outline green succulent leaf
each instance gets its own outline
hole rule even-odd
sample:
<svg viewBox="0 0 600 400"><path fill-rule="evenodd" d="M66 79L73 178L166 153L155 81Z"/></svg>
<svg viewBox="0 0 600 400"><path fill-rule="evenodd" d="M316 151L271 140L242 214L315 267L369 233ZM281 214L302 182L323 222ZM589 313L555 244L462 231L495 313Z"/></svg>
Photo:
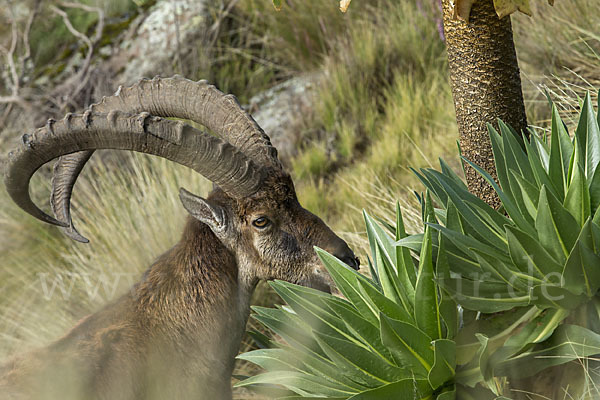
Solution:
<svg viewBox="0 0 600 400"><path fill-rule="evenodd" d="M555 259L561 263L565 262L572 248L579 233L580 227L575 219L563 206L556 197L543 186L540 195L538 211L536 222L537 235L541 244Z"/></svg>
<svg viewBox="0 0 600 400"><path fill-rule="evenodd" d="M335 312L345 323L349 332L365 346L370 351L376 354L390 364L394 364L396 360L393 357L389 350L382 344L379 326L374 326L367 321L357 312L350 306L343 305L343 303L332 303L331 306Z"/></svg>
<svg viewBox="0 0 600 400"><path fill-rule="evenodd" d="M532 288L530 292L531 301L541 308L545 308L549 307L561 309L573 310L587 300L587 297L583 294L578 295L563 287L552 285L537 285Z"/></svg>
<svg viewBox="0 0 600 400"><path fill-rule="evenodd" d="M489 343L495 348L499 347L503 343L523 326L531 323L531 321L543 312L535 307L518 307L505 312L480 316L480 318L465 322L455 339L457 346L457 364L462 366L471 362L479 350L481 345L476 335L482 334L489 338Z"/></svg>
<svg viewBox="0 0 600 400"><path fill-rule="evenodd" d="M445 339L441 339L433 341L434 349L434 362L433 366L429 372L428 379L430 384L433 389L437 389L454 378L456 366L456 345L454 341Z"/></svg>
<svg viewBox="0 0 600 400"><path fill-rule="evenodd" d="M378 311L369 298L363 294L360 284L373 285L366 278L349 267L339 260L322 249L316 248L316 252L335 282L338 288L342 293L357 309L365 319L374 324L378 324L379 322L377 317Z"/></svg>
<svg viewBox="0 0 600 400"><path fill-rule="evenodd" d="M586 177L592 177L600 161L600 131L599 124L594 115L590 94L587 92L580 115L579 123L575 132L576 142L581 154L580 163Z"/></svg>
<svg viewBox="0 0 600 400"><path fill-rule="evenodd" d="M442 339L442 325L440 317L439 305L437 289L434 279L431 238L431 229L427 226L420 254L420 259L415 296L419 300L415 305L415 320L418 327L432 339Z"/></svg>
<svg viewBox="0 0 600 400"><path fill-rule="evenodd" d="M519 269L522 273L536 278L543 281L560 283L560 276L563 266L560 264L542 247L537 239L514 227L506 226L506 234L508 241L509 253L512 261Z"/></svg>
<svg viewBox="0 0 600 400"><path fill-rule="evenodd" d="M268 372L251 377L243 381L237 383L235 387L241 387L258 384L265 383L269 384L274 382L291 390L301 395L306 394L312 395L319 394L329 396L349 397L354 392L339 390L336 385L323 378L298 372L286 371L275 371Z"/></svg>
<svg viewBox="0 0 600 400"><path fill-rule="evenodd" d="M521 378L533 375L548 367L565 363L578 358L592 356L600 353L600 335L580 326L564 324L559 326L548 340L536 346L532 350L512 358L498 365L495 370L496 376L505 376Z"/></svg>
<svg viewBox="0 0 600 400"><path fill-rule="evenodd" d="M374 244L372 251L374 250L373 256L376 261L376 266L377 272L384 294L398 304L403 306L409 313L413 312L415 292L414 285L402 258L402 264L399 269L397 264L398 260L398 255L396 249L395 240L388 236L386 232L377 224L373 220L365 211L363 213L367 229L367 233L370 243ZM412 260L409 266L412 267Z"/></svg>
<svg viewBox="0 0 600 400"><path fill-rule="evenodd" d="M518 184L514 186L520 189L520 207L523 207L522 210L523 213L527 212L531 218L531 220L534 220L537 214L538 203L539 195L539 188L535 185L526 180L521 176L516 173L515 171L511 170L511 181L513 180Z"/></svg>
<svg viewBox="0 0 600 400"><path fill-rule="evenodd" d="M502 190L494 180L489 173L470 161L465 159L465 161L475 169L495 190L501 200L504 207L509 215L519 228L530 233L534 233L534 229L531 222L525 218L515 203L509 199L509 198Z"/></svg>
<svg viewBox="0 0 600 400"><path fill-rule="evenodd" d="M534 134L531 138L531 142L526 141L525 144L529 163L534 173L535 183L536 187L540 188L544 186L556 197L562 199L564 198L563 191L555 188L541 157L540 158L536 143L540 142Z"/></svg>
<svg viewBox="0 0 600 400"><path fill-rule="evenodd" d="M535 178L534 177L533 171L528 161L527 155L524 150L524 143L522 138L510 127L503 122L499 120L498 123L502 136L505 153L505 162L507 168L517 168L519 175L529 182L534 182ZM545 152L545 148L541 150Z"/></svg>
<svg viewBox="0 0 600 400"><path fill-rule="evenodd" d="M380 314L381 326L381 334L383 343L387 346L397 359L401 361L401 365L405 368L410 368L415 375L426 378L434 362L434 352L431 343L431 338L425 333L413 325L400 321L391 319L384 314Z"/></svg>
<svg viewBox="0 0 600 400"><path fill-rule="evenodd" d="M588 181L588 187L590 199L590 212L595 213L598 209L600 205L600 169L596 168L592 177Z"/></svg>
<svg viewBox="0 0 600 400"><path fill-rule="evenodd" d="M350 377L357 382L372 387L393 382L399 379L411 377L410 371L398 367L385 361L385 360L364 348L349 341L337 338L315 331L314 334L317 341L330 359Z"/></svg>
<svg viewBox="0 0 600 400"><path fill-rule="evenodd" d="M565 265L563 272L564 287L576 295L584 295L590 298L595 295L600 287L600 257L589 247L593 248L592 223L589 218L577 239L577 243L574 247Z"/></svg>
<svg viewBox="0 0 600 400"><path fill-rule="evenodd" d="M409 298L414 305L414 295L411 295L411 286L413 289L416 284L416 273L410 252L408 249L394 243L396 251L396 264L398 271L398 276L403 285L407 289ZM396 203L396 242L401 239L408 237L406 232L402 214L399 203Z"/></svg>
<svg viewBox="0 0 600 400"><path fill-rule="evenodd" d="M575 219L580 227L581 227L591 214L590 195L584 173L580 165L574 166L573 175L565 197L564 206L571 214Z"/></svg>
<svg viewBox="0 0 600 400"><path fill-rule="evenodd" d="M557 190L559 199L563 199L568 187L567 176L569 167L569 163L573 150L573 146L564 123L561 119L556 107L553 103L552 108L551 143L549 167L549 175L553 185Z"/></svg>
<svg viewBox="0 0 600 400"><path fill-rule="evenodd" d="M464 278L456 278L449 276L440 276L439 283L443 288L449 292L454 300L466 309L478 311L484 313L493 313L508 310L516 307L528 305L530 300L529 295L516 295L513 289L508 285L503 282L496 282L476 281Z"/></svg>
<svg viewBox="0 0 600 400"><path fill-rule="evenodd" d="M446 330L445 338L450 339L454 339L459 329L459 318L457 305L450 295L442 290L440 290L439 293L441 298L440 301L439 311ZM449 269L448 258L445 251L447 238L446 240L440 232L439 237L439 244L436 267L438 271L440 270L448 274Z"/></svg>
<svg viewBox="0 0 600 400"><path fill-rule="evenodd" d="M505 246L502 235L498 226L490 225L487 218L485 218L468 205L463 199L462 193L456 191L457 187L453 187L452 181L446 178L437 171L431 171L432 175L436 177L443 188L461 215L464 219L466 225L470 225L473 229L473 233L481 238L487 245L495 247L499 251L503 250ZM470 193L467 197L472 196Z"/></svg>
<svg viewBox="0 0 600 400"><path fill-rule="evenodd" d="M393 301L388 298L374 287L366 282L359 281L361 295L369 301L372 305L372 309L379 312L383 312L387 315L393 318L410 323L414 323L414 317L403 308Z"/></svg>
<svg viewBox="0 0 600 400"><path fill-rule="evenodd" d="M488 123L487 128L489 133L496 169L498 180L503 191L512 198L514 198L508 178L508 171L505 156L504 144L501 136L494 127L493 125Z"/></svg>
<svg viewBox="0 0 600 400"><path fill-rule="evenodd" d="M350 398L349 400L386 400L390 399L401 400L423 400L431 398L432 390L427 381L422 379L404 379L399 381L388 384L356 395Z"/></svg>

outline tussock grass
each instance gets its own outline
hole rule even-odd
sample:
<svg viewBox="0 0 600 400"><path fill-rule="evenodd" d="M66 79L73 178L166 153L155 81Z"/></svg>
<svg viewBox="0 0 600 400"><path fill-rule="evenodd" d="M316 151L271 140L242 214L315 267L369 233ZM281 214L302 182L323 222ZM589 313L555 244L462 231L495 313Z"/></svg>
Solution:
<svg viewBox="0 0 600 400"><path fill-rule="evenodd" d="M540 88L547 88L559 107L560 111L567 123L576 124L573 118L586 91L590 91L592 95L596 96L600 87L600 76L598 72L600 64L600 33L597 28L600 24L600 3L594 0L579 0L566 2L556 2L553 8L542 2L531 2L535 18L530 18L523 15L516 15L513 21L517 51L524 77L524 89L531 123L537 124L549 118L549 110L545 97Z"/></svg>
<svg viewBox="0 0 600 400"><path fill-rule="evenodd" d="M339 231L362 231L362 216L360 211L365 205L365 198L371 196L371 206L377 206L378 193L392 186L396 191L392 197L404 198L411 188L418 188L417 182L408 166L418 167L436 163L437 156L452 158L455 153L456 130L453 104L448 83L444 46L435 23L439 11L434 7L418 7L408 1L385 9L370 8L364 19L356 22L351 26L347 36L339 40L334 49L324 60L322 81L315 97L315 112L304 120L307 131L308 143L293 162L294 172L304 181L299 186L301 201L310 209L321 215ZM383 202L392 215L395 202Z"/></svg>

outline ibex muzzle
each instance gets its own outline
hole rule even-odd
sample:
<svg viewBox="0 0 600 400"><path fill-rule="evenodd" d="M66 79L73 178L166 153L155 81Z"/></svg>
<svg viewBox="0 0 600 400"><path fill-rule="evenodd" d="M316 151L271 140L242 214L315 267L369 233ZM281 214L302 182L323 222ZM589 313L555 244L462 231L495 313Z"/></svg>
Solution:
<svg viewBox="0 0 600 400"><path fill-rule="evenodd" d="M153 264L131 291L99 312L85 318L62 338L45 348L16 357L0 368L0 398L7 393L19 399L210 399L231 397L230 376L249 312L250 296L259 280L280 279L328 291L333 283L312 249L320 246L357 270L359 262L346 243L332 232L322 221L299 205L291 178L283 169L267 136L231 95L225 95L204 81L194 82L176 77L168 79L143 80L132 87L123 89L79 115L68 115L61 121L50 120L45 127L24 138L22 146L11 154L5 179L7 191L20 207L38 219L60 226L69 237L82 242L88 241L74 227L70 214L70 200L74 184L84 165L96 149L123 149L157 155L194 169L215 183L215 189L205 200L181 188L179 197L190 216L180 241ZM48 216L32 202L28 190L29 180L38 167L60 156L54 171L51 203L55 217ZM180 122L166 117L191 120L210 129L217 137Z"/></svg>

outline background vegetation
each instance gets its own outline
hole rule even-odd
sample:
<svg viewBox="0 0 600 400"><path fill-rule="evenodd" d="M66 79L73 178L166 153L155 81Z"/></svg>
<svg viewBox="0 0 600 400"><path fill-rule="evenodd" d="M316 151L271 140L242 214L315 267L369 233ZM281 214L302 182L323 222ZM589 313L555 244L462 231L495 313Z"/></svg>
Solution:
<svg viewBox="0 0 600 400"><path fill-rule="evenodd" d="M267 0L241 0L212 6L210 16L216 25L209 47L186 56L185 62L173 63L173 70L193 79L208 78L224 91L235 93L243 103L269 87L293 77L310 74L318 82L310 111L298 117L302 147L290 164L303 205L319 215L354 246L365 260L368 248L360 210L366 208L375 216L393 223L396 199L402 204L408 231L414 232L422 227L412 190L422 190L408 167L431 167L440 156L459 172L455 141L457 137L437 0L386 2L378 0L355 1L346 15L339 12L336 1L289 0L278 14ZM0 359L13 352L41 345L59 336L77 320L127 288L153 259L176 242L185 215L177 198L177 187L210 189L208 184L184 169L159 160L135 156L118 166L99 161L86 170L76 189L74 219L91 242L88 246L69 242L56 229L40 224L13 207L3 189L0 193ZM541 87L549 88L565 121L572 126L579 99L587 89L595 93L600 85L600 4L594 0L559 1L553 8L539 6L534 20L522 15L513 16L516 46L524 77L525 95L530 123L547 129L550 114ZM49 18L32 29L32 54L39 68L36 77L52 76L67 51L81 51L58 18ZM145 2L95 1L115 22L126 24ZM93 28L95 20L84 12L72 11L74 26L82 32ZM34 188L39 204L45 204L48 194L46 179L38 179ZM19 135L14 122L0 136L1 153L8 152L7 136ZM265 288L257 293L257 304L273 301ZM59 286L72 293L64 297ZM1 28L0 35L8 35L7 28Z"/></svg>

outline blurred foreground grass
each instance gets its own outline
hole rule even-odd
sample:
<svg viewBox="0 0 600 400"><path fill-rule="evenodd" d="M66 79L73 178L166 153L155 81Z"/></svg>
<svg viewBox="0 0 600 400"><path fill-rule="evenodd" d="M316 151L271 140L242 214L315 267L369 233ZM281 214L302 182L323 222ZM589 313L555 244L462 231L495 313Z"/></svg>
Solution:
<svg viewBox="0 0 600 400"><path fill-rule="evenodd" d="M218 13L229 4L219 4L212 16L221 26L208 52L210 60L195 60L184 73L192 79L208 78L225 91L234 93L243 101L278 82L299 74L312 73L319 78L311 112L299 117L302 145L291 165L302 204L320 216L355 247L365 261L366 246L360 209L365 208L380 218L393 218L394 202L399 201L412 217L409 229L418 229L419 223L412 190L423 190L408 168L435 164L440 156L458 170L455 142L457 135L443 42L438 27L440 12L435 1L386 2L371 0L353 3L347 15L338 12L337 3L313 0L289 1L281 12L275 12L269 0L238 0L226 16ZM54 228L38 222L13 206L3 189L0 193L0 357L46 343L61 334L80 318L128 288L155 257L177 242L185 214L176 195L181 185L197 193L206 193L211 186L197 174L163 160L134 155L123 165L104 164L101 157L87 167L74 192L74 221L92 243L84 245L67 240ZM518 52L522 67L530 124L539 125L548 118L548 107L539 86L547 85L567 116L577 107L577 96L600 85L600 56L600 3L594 0L574 0L551 7L536 4L534 20L521 15L513 19ZM48 204L48 181L36 178L33 191L38 204ZM256 302L269 301L267 291L258 292ZM60 32L49 32L44 41L60 38Z"/></svg>

